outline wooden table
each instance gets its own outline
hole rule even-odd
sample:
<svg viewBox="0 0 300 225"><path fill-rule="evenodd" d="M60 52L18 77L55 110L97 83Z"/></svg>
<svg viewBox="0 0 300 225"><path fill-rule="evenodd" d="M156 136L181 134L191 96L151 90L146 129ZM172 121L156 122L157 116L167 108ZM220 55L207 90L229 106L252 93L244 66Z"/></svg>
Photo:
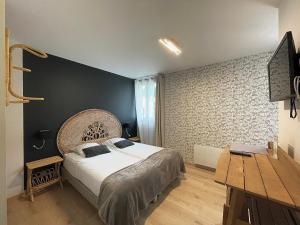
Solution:
<svg viewBox="0 0 300 225"><path fill-rule="evenodd" d="M230 154L229 147L226 147L218 161L215 177L215 181L219 183L227 186L227 200L224 206L223 217L223 225L248 224L242 217L246 217L242 211L246 202L246 196L252 198L265 200L284 207L293 212L300 210L300 166L281 149L278 150L278 156L279 160L273 159L270 155L254 154L250 157L236 155ZM292 223L282 223L285 224L294 224Z"/></svg>
<svg viewBox="0 0 300 225"><path fill-rule="evenodd" d="M140 140L141 142L140 137L136 136L135 137L131 137L127 139L134 142L140 142Z"/></svg>
<svg viewBox="0 0 300 225"><path fill-rule="evenodd" d="M60 167L63 160L60 156L55 156L47 158L46 158L39 160L26 163L27 171L27 193L30 197L30 199L33 203L34 200L33 193L41 190L49 186L59 182L62 189L63 187L62 180L60 171ZM49 165L54 165L54 169L49 169L42 171L38 172L38 173L33 175L33 171L34 169L38 169L47 166L51 166Z"/></svg>

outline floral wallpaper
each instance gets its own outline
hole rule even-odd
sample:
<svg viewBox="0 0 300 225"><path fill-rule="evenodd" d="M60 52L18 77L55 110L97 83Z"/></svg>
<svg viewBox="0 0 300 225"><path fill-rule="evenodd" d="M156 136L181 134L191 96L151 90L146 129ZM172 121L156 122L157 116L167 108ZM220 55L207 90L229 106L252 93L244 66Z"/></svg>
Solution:
<svg viewBox="0 0 300 225"><path fill-rule="evenodd" d="M206 145L214 147L222 147L227 144L236 143L266 145L269 140L272 140L277 133L278 127L278 104L269 102L269 96L267 63L271 56L271 52L255 55L225 62L177 72L165 74L165 147L170 147L176 149L182 153L186 162L193 162L193 149L195 144Z"/></svg>

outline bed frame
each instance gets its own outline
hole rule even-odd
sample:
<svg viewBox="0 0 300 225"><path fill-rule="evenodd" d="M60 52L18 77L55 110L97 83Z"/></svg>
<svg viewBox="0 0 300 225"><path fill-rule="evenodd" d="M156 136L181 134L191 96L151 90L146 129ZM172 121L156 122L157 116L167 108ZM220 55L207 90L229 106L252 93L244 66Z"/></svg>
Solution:
<svg viewBox="0 0 300 225"><path fill-rule="evenodd" d="M62 174L63 178L67 180L79 193L83 195L83 197L89 201L97 210L98 208L97 201L98 197L87 188L81 181L74 177L63 167L62 168Z"/></svg>
<svg viewBox="0 0 300 225"><path fill-rule="evenodd" d="M66 121L62 126L57 135L57 142L58 148L63 155L71 152L77 146L84 143L95 142L100 144L109 139L122 137L122 128L118 119L110 113L106 111L98 109L90 109L78 113ZM85 198L97 209L99 209L99 216L104 221L113 221L112 214L108 215L105 211L106 209L99 208L98 200L100 196L97 196L85 185L81 181L70 174L66 169L62 167L62 173L64 178ZM182 157L180 157L177 152L172 152L166 150L159 156L167 158L166 164L162 165L162 170L167 171L169 164L178 164L178 168L183 172L184 168ZM151 195L147 200L143 199L145 205L151 202L155 202L158 196L162 190L158 187L155 193L153 192L149 194ZM174 170L173 174L166 178L169 185L175 181L178 177L178 175ZM127 220L127 224L132 223L132 221L136 215L132 214ZM148 162L147 166L152 165L152 161L158 159L148 158ZM117 217L123 221L123 217L126 218L126 212L122 217ZM170 156L177 161L169 161ZM119 181L119 185L123 185L125 181ZM148 185L148 183L144 182L142 188ZM144 173L140 176L148 176L149 174ZM109 193L111 191L109 188L105 190ZM121 212L115 205L116 211ZM124 190L121 194L128 194ZM137 204L136 209L141 210ZM157 172L153 176L157 178ZM163 183L159 184L162 186L167 184ZM140 179L139 175L135 175ZM117 206L120 206L118 202ZM139 180L143 180L143 178Z"/></svg>
<svg viewBox="0 0 300 225"><path fill-rule="evenodd" d="M60 129L57 136L57 145L59 150L62 155L66 154L72 151L73 148L81 144L91 142L100 144L108 139L121 137L122 133L122 127L120 121L111 113L107 111L99 109L89 109L78 113L73 116L66 121L64 123ZM78 191L97 209L97 201L98 197L93 193L80 181L76 178L71 175L63 166L62 169L62 174L64 179L65 179Z"/></svg>

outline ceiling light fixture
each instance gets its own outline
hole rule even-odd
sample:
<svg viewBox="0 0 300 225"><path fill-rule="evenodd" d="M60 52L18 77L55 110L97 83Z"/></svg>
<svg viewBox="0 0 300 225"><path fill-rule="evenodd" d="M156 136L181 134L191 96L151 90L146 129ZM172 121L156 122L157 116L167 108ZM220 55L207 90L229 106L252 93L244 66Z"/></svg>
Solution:
<svg viewBox="0 0 300 225"><path fill-rule="evenodd" d="M167 38L161 38L159 39L159 43L160 43L172 52L178 56L179 55L183 52L182 51L174 41Z"/></svg>

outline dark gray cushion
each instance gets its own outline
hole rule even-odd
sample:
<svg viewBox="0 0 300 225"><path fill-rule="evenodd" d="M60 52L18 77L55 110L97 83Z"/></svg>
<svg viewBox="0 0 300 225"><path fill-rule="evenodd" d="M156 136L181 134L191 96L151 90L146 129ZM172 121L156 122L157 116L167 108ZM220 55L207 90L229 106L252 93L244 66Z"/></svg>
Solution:
<svg viewBox="0 0 300 225"><path fill-rule="evenodd" d="M128 140L121 140L123 141L119 141L113 144L115 145L115 146L122 149L127 147L130 146L134 145L134 143Z"/></svg>
<svg viewBox="0 0 300 225"><path fill-rule="evenodd" d="M110 153L110 151L107 147L106 145L97 145L99 146L94 146L86 148L83 149L84 155L85 153L86 158L92 157L103 154Z"/></svg>

